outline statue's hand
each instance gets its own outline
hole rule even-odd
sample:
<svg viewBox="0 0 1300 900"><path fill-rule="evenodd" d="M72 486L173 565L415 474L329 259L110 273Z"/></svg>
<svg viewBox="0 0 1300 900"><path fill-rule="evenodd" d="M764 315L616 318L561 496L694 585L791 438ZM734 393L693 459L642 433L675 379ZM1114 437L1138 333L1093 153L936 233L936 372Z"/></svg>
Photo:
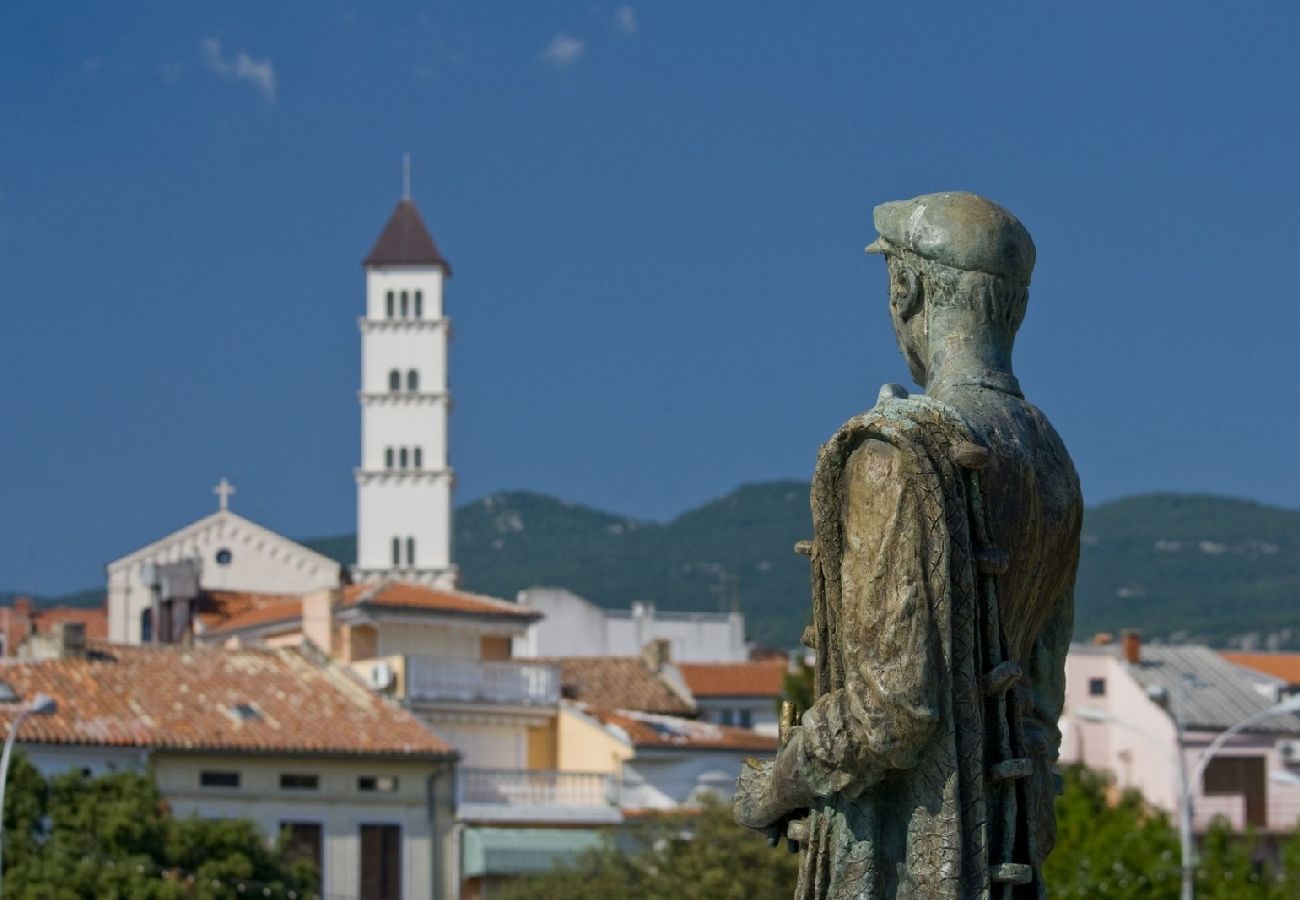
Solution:
<svg viewBox="0 0 1300 900"><path fill-rule="evenodd" d="M747 758L738 779L733 811L735 820L739 825L761 831L780 819L785 812L776 807L773 794L773 760L758 761Z"/></svg>

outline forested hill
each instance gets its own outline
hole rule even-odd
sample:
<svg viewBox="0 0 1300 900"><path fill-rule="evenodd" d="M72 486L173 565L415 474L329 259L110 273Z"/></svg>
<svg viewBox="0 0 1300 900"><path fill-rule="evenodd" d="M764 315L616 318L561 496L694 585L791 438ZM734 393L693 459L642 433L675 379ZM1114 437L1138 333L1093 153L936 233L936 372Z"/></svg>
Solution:
<svg viewBox="0 0 1300 900"><path fill-rule="evenodd" d="M665 523L639 521L527 492L498 493L457 510L455 554L465 588L507 598L529 585L564 586L602 605L625 608L634 599L648 600L667 610L720 610L736 603L745 612L752 639L780 647L794 646L809 613L808 563L791 551L795 541L811 536L806 483L784 481L748 485ZM1087 511L1077 598L1076 634L1081 637L1125 627L1142 627L1149 638L1300 649L1300 513L1240 500L1198 495L1145 495L1100 505ZM303 542L349 565L355 558L355 539L345 536ZM102 603L102 589L43 602Z"/></svg>
<svg viewBox="0 0 1300 900"><path fill-rule="evenodd" d="M529 584L561 585L606 606L625 607L634 599L652 600L662 609L718 610L738 600L753 639L779 646L795 645L809 612L808 561L792 552L794 541L811 536L806 483L785 481L748 485L664 524L632 520L528 492L499 493L461 508L456 517L456 552L465 588L508 598ZM1219 646L1245 641L1264 646L1300 649L1300 513L1234 499L1195 495L1146 495L1099 505L1087 511L1077 594L1076 634L1081 637L1125 627L1142 627L1149 638L1206 641ZM351 562L354 545L350 537L306 542L346 562Z"/></svg>

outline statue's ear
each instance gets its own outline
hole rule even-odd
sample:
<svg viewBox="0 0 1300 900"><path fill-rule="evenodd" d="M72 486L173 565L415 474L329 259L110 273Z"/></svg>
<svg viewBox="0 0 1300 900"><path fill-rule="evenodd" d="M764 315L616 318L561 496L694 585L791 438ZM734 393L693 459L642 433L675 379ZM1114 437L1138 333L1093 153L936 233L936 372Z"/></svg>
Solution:
<svg viewBox="0 0 1300 900"><path fill-rule="evenodd" d="M916 314L920 307L921 295L921 287L918 275L910 269L901 265L896 271L894 288L892 292L892 298L901 321L906 321Z"/></svg>

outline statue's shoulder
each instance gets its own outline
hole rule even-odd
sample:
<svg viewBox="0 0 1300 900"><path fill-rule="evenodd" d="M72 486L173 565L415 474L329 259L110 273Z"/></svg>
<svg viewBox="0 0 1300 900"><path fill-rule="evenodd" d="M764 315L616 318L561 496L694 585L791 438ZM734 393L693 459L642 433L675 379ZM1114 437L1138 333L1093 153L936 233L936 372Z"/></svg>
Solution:
<svg viewBox="0 0 1300 900"><path fill-rule="evenodd" d="M823 447L823 454L855 449L865 440L874 439L892 444L902 449L911 448L922 449L972 440L973 429L962 414L954 408L924 395L913 395L900 385L887 383L880 389L876 404L869 410L845 422Z"/></svg>

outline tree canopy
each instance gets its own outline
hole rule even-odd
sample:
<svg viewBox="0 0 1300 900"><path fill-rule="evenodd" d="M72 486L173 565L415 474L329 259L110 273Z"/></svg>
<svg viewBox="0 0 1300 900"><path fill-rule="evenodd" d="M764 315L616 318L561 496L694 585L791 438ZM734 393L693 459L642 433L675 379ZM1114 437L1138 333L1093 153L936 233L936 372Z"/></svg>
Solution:
<svg viewBox="0 0 1300 900"><path fill-rule="evenodd" d="M75 770L46 781L19 753L12 762L4 810L4 893L7 900L74 900L93 897L108 900L221 900L254 896L294 900L314 897L319 887L315 862L293 858L271 846L250 820L173 818L149 775L123 772L92 777Z"/></svg>

